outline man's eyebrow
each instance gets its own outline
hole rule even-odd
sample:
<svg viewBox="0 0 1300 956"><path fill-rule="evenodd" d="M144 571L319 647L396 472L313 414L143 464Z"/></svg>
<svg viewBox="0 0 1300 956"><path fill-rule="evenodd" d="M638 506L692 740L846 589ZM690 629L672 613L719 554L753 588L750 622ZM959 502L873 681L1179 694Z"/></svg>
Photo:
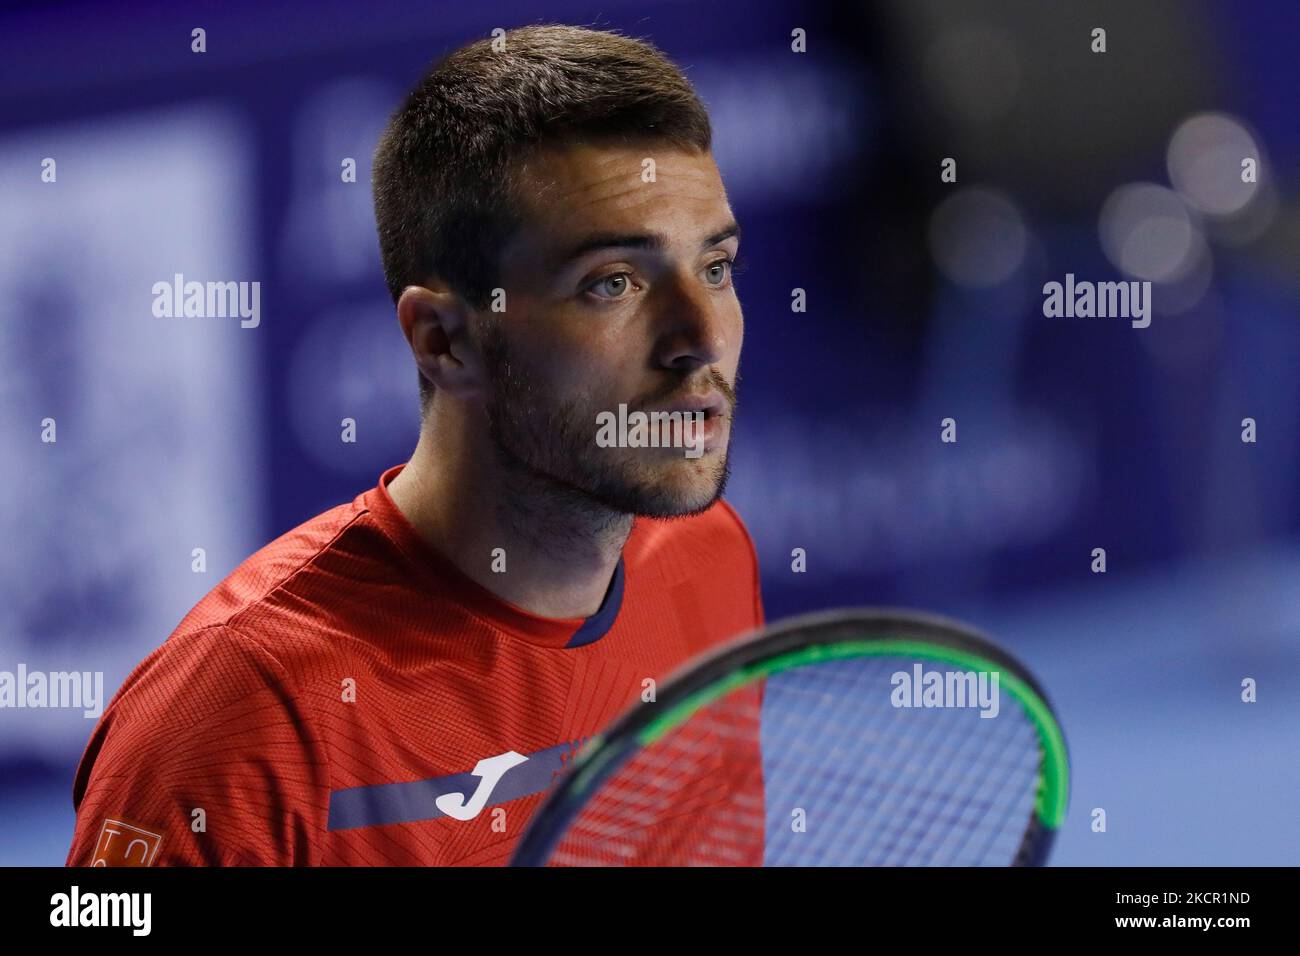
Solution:
<svg viewBox="0 0 1300 956"><path fill-rule="evenodd" d="M645 249L655 251L661 251L666 248L667 240L661 233L636 234L602 233L588 236L553 259L553 267L558 269L591 252L611 248ZM741 227L734 221L700 243L701 251L717 245L733 237L739 239L741 235Z"/></svg>

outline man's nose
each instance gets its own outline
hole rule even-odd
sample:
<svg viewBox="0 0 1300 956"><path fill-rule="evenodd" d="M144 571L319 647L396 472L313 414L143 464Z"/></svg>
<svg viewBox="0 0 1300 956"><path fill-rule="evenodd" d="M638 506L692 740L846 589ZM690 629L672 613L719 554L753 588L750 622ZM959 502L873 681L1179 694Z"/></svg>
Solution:
<svg viewBox="0 0 1300 956"><path fill-rule="evenodd" d="M698 278L677 278L670 283L661 300L655 304L658 314L659 333L657 352L658 363L667 368L684 369L713 365L722 359L728 346L728 332L726 311L716 295L698 287Z"/></svg>

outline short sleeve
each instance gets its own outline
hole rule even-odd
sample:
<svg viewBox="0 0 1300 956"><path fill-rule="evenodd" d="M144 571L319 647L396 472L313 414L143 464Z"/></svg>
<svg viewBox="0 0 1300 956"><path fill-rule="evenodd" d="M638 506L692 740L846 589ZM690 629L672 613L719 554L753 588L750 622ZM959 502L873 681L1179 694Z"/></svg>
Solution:
<svg viewBox="0 0 1300 956"><path fill-rule="evenodd" d="M67 866L311 865L317 858L328 807L328 772L324 752L281 664L258 643L223 624L173 636L134 670L99 721L78 767L73 792L76 824Z"/></svg>

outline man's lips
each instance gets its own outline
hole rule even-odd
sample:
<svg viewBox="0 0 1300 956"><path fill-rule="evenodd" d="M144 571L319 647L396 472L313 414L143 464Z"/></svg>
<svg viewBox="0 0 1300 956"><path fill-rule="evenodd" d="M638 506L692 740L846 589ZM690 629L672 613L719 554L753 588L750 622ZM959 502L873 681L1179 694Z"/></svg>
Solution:
<svg viewBox="0 0 1300 956"><path fill-rule="evenodd" d="M692 414L696 412L703 412L707 420L722 414L726 411L728 404L725 398L721 393L714 391L701 396L691 396L677 400L661 410L668 413L678 412Z"/></svg>
<svg viewBox="0 0 1300 956"><path fill-rule="evenodd" d="M694 445L696 441L702 443L701 451L710 452L719 447L722 437L722 420L726 418L731 406L725 395L715 390L702 395L688 396L672 401L664 407L650 412L651 415L662 413L685 415L683 431L674 433L683 446ZM697 414L704 416L696 427L695 423Z"/></svg>

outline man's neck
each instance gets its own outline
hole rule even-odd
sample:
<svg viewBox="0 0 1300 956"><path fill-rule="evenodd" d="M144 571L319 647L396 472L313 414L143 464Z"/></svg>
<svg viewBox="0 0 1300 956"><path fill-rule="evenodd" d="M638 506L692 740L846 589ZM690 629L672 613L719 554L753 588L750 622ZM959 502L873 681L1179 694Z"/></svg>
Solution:
<svg viewBox="0 0 1300 956"><path fill-rule="evenodd" d="M482 429L443 428L436 434L432 421L427 421L409 463L387 487L394 503L425 541L471 579L512 604L547 618L579 618L593 615L601 605L633 523L633 516L611 511L579 493L560 488L545 479L505 466L498 460Z"/></svg>

